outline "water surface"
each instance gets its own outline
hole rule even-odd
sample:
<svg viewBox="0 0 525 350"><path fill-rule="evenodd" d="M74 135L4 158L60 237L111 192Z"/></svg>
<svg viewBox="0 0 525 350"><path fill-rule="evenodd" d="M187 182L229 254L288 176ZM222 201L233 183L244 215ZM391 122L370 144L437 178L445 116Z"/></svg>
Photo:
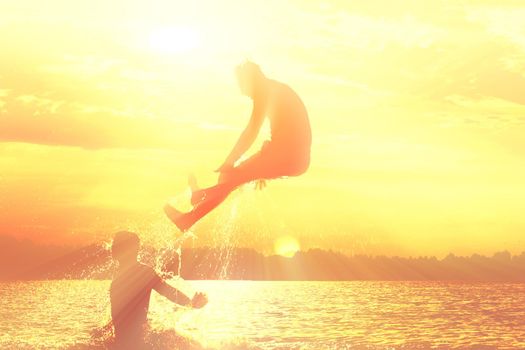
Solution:
<svg viewBox="0 0 525 350"><path fill-rule="evenodd" d="M180 288L189 293L199 290L208 293L210 302L203 310L191 310L176 307L154 292L151 305L150 320L153 330L152 336L167 337L176 333L188 336L206 346L214 348L230 348L236 346L266 349L345 349L480 348L525 348L525 284L417 282L263 282L241 281L174 281ZM13 282L0 284L0 349L25 348L65 349L84 344L93 344L92 332L108 321L110 316L108 290L110 281L79 281L53 281Z"/></svg>

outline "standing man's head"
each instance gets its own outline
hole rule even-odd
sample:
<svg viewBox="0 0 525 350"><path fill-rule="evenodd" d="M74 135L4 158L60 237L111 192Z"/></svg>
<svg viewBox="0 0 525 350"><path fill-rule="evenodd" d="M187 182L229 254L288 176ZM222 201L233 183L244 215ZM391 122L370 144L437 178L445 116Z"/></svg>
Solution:
<svg viewBox="0 0 525 350"><path fill-rule="evenodd" d="M252 98L254 97L256 92L262 85L266 79L265 75L263 73L258 65L250 61L245 61L245 62L237 66L235 70L236 75L239 87L240 87L241 93Z"/></svg>
<svg viewBox="0 0 525 350"><path fill-rule="evenodd" d="M111 250L113 258L118 261L120 265L128 265L133 263L137 261L138 254L140 246L140 240L137 234L131 232L125 231L121 231L116 233L113 241Z"/></svg>

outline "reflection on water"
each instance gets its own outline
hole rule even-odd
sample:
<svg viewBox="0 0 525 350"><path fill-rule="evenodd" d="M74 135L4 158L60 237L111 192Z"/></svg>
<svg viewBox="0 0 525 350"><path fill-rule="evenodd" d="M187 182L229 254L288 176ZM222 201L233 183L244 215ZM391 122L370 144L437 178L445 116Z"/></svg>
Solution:
<svg viewBox="0 0 525 350"><path fill-rule="evenodd" d="M525 348L525 284L493 284L417 282L272 282L198 281L194 282L177 282L187 292L202 290L209 294L210 304L200 311L177 308L154 293L150 313L153 337L175 337L175 331L196 340L207 347L220 348L256 347L265 349L282 348L320 349L331 348L403 349L437 347L477 348L481 346ZM18 348L67 348L74 344L92 344L91 332L109 321L108 281L43 281L43 282L0 283L0 345L1 349Z"/></svg>

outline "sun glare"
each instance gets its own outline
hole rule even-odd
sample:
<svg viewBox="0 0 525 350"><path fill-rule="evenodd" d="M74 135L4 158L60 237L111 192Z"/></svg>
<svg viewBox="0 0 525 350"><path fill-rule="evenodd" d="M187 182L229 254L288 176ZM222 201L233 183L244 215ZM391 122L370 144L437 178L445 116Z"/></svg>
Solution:
<svg viewBox="0 0 525 350"><path fill-rule="evenodd" d="M292 257L300 250L300 246L298 240L290 236L282 236L277 239L274 243L274 250L276 254L286 257Z"/></svg>
<svg viewBox="0 0 525 350"><path fill-rule="evenodd" d="M189 27L165 27L163 28L159 28L151 32L148 39L150 48L155 51L165 53L184 53L195 49L200 46L200 38L196 30Z"/></svg>

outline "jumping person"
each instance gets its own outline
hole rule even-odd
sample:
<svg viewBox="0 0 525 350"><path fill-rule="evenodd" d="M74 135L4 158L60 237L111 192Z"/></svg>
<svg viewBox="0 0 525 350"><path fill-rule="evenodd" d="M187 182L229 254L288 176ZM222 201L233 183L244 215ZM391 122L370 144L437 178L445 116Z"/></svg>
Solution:
<svg viewBox="0 0 525 350"><path fill-rule="evenodd" d="M224 162L216 171L220 173L217 185L204 189L197 189L194 183L190 183L192 190L192 203L195 207L190 212L182 213L168 204L164 208L165 212L172 222L182 231L188 230L192 225L225 200L228 195L240 185L253 181L262 181L276 178L301 175L308 169L310 162L311 130L307 112L302 101L295 91L285 84L268 78L263 73L258 65L248 61L236 67L236 74L241 93L253 99L253 108L249 122L230 153ZM256 138L266 116L270 121L271 139L265 142L260 150L251 157L237 165L236 163L252 145Z"/></svg>

